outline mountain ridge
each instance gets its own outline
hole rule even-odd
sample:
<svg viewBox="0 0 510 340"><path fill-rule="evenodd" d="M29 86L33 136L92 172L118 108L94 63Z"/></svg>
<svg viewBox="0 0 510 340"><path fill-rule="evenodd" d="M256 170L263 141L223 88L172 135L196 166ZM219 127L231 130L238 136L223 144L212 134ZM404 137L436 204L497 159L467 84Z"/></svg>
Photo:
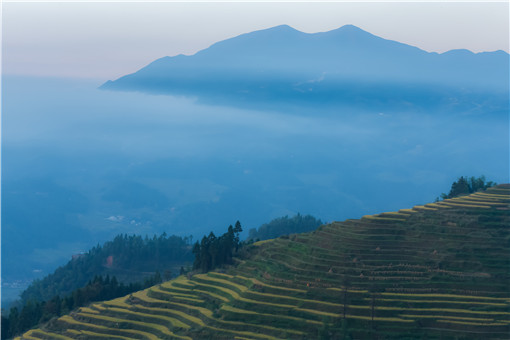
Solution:
<svg viewBox="0 0 510 340"><path fill-rule="evenodd" d="M254 33L265 31L271 31L286 30L310 36L315 35L329 34L331 35L337 32L343 32L347 30L350 30L354 32L361 32L370 36L376 37L386 41L395 42L423 51L424 53L441 55L446 54L455 53L463 51L476 55L481 54L502 53L507 56L509 55L506 51L499 49L500 50L474 52L468 49L461 48L457 48L441 52L428 51L412 44L402 43L393 39L389 39L377 36L357 26L351 24L347 24L331 30L311 33L300 31L287 24L283 24L281 25L275 26L246 33L239 34L239 35L216 42L210 45L209 46L191 54L178 54L171 56L165 56L154 60L186 57L190 57L221 43L230 40ZM143 67L149 66L152 62L145 66Z"/></svg>
<svg viewBox="0 0 510 340"><path fill-rule="evenodd" d="M159 58L136 72L103 84L99 89L127 91L139 91L148 93L197 96L201 99L229 104L239 102L252 104L277 103L320 106L325 105L353 107L364 109L418 110L425 111L437 110L439 104L452 111L480 110L480 106L497 107L503 112L508 106L508 89L509 57L504 51L476 53L465 50L453 50L441 54L425 51L417 47L382 38L352 25L346 25L334 30L315 33L304 33L285 24L274 27L247 33L218 42L192 55ZM491 100L491 105L482 105L480 100ZM483 93L484 98L478 98Z"/></svg>

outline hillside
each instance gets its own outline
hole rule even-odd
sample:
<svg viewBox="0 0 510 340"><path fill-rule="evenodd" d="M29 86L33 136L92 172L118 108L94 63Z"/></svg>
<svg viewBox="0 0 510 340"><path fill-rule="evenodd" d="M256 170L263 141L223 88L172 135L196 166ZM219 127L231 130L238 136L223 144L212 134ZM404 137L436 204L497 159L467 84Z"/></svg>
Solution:
<svg viewBox="0 0 510 340"><path fill-rule="evenodd" d="M499 111L508 107L508 54L502 51L475 53L465 50L455 50L440 54L427 52L418 48L379 37L352 25L346 25L334 30L310 34L298 31L285 24L267 29L248 33L219 42L191 56L180 55L158 59L136 72L103 84L100 89L192 96L206 102L230 105L270 106L275 104L302 105L316 107L354 106L358 109L428 110L477 110L483 102L485 110Z"/></svg>
<svg viewBox="0 0 510 340"><path fill-rule="evenodd" d="M65 265L58 268L51 274L39 280L34 281L21 295L21 301L23 305L28 301L47 301L58 295L62 297L85 285L96 276L114 276L122 283L127 284L137 282L142 282L150 276L159 271L163 275L170 276L178 273L181 266L189 265L193 260L193 255L191 251L191 238L164 234L157 236L155 235L151 238L125 234L116 236L113 240L97 246L82 254L77 254Z"/></svg>
<svg viewBox="0 0 510 340"><path fill-rule="evenodd" d="M236 265L226 270L178 278L119 299L93 304L51 322L42 329L31 330L23 335L23 339L107 338L111 339L212 338L238 339L309 338L362 339L366 338L389 339L399 338L414 339L496 339L507 338L510 331L510 185L506 184L466 196L376 215L324 225L314 232L259 242L246 249L247 254Z"/></svg>

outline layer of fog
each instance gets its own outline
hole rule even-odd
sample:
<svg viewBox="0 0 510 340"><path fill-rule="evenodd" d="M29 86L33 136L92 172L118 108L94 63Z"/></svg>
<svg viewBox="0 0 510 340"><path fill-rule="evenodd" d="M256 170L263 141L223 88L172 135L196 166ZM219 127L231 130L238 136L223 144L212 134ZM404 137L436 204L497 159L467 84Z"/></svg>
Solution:
<svg viewBox="0 0 510 340"><path fill-rule="evenodd" d="M390 211L432 201L460 175L481 175L498 182L508 182L508 116L447 114L434 112L424 115L401 112L359 112L354 109L340 109L336 112L294 112L286 106L272 112L200 105L193 99L96 90L101 82L4 77L2 112L2 280L37 277L52 272L55 267L66 262L73 254L105 241L120 233L193 235L195 239L210 231L219 233L239 219L247 231L278 216L309 213L325 221L340 220L385 211Z"/></svg>

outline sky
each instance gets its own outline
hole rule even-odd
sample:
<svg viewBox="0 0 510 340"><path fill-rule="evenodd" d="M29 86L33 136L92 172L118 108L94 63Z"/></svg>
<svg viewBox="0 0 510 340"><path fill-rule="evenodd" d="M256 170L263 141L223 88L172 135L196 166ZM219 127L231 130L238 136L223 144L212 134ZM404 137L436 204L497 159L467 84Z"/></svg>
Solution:
<svg viewBox="0 0 510 340"><path fill-rule="evenodd" d="M10 0L2 3L2 74L11 75L43 76L98 79L103 81L116 79L126 74L134 72L160 57L195 53L218 41L234 37L241 34L282 24L287 24L303 32L311 33L331 30L347 24L352 24L381 37L413 45L430 52L441 52L462 48L476 52L500 50L509 51L509 2L503 2L262 2L122 2L23 2Z"/></svg>

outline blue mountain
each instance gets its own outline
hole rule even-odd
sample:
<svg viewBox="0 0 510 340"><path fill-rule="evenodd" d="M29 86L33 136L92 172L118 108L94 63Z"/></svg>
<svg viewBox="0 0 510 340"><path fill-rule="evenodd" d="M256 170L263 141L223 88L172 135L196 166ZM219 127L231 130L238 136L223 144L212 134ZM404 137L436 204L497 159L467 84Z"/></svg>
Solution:
<svg viewBox="0 0 510 340"><path fill-rule="evenodd" d="M467 50L454 50L440 54L427 52L416 47L378 37L352 25L346 25L331 31L310 34L298 31L287 25L283 25L245 34L219 42L191 56L180 55L160 58L138 71L102 85L101 89L198 96L200 99L225 103L240 102L262 103L267 102L321 105L355 105L361 108L424 109L428 110L447 107L459 110L470 110L490 102L490 106L498 110L508 108L508 95L509 55L504 51L473 53Z"/></svg>

